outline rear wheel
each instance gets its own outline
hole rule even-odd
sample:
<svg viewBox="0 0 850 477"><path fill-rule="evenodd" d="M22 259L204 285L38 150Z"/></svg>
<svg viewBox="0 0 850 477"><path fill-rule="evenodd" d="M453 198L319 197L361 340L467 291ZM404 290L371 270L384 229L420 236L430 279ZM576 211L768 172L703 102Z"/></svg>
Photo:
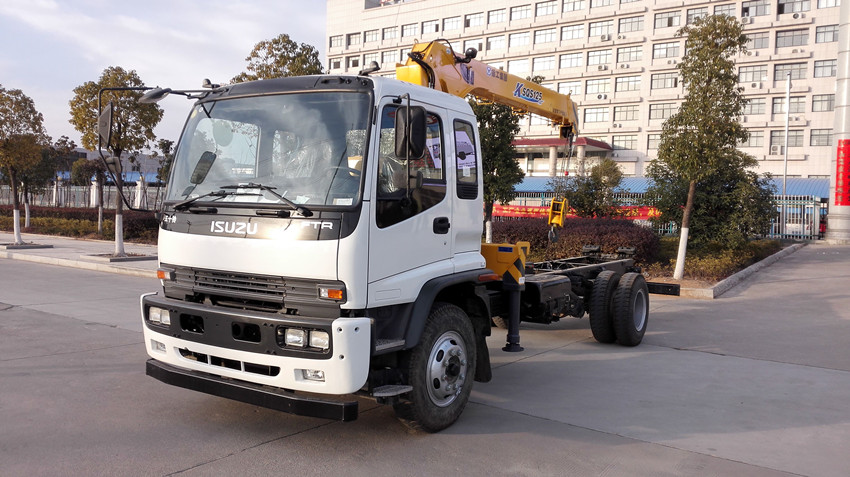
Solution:
<svg viewBox="0 0 850 477"><path fill-rule="evenodd" d="M589 308L589 319L592 333L595 339L601 343L613 343L616 339L613 321L613 317L612 302L614 294L621 276L617 271L606 270L599 273L596 278L592 287Z"/></svg>
<svg viewBox="0 0 850 477"><path fill-rule="evenodd" d="M649 301L648 288L644 277L637 273L626 273L620 280L614 295L613 306L613 320L617 341L623 346L635 346L640 344L645 333L649 315Z"/></svg>
<svg viewBox="0 0 850 477"><path fill-rule="evenodd" d="M467 315L457 306L446 303L437 303L432 309L419 344L409 352L408 384L414 387L408 394L408 400L394 405L397 417L409 427L430 432L436 432L446 428L456 421L465 407L471 391L476 364L476 352L473 327Z"/></svg>

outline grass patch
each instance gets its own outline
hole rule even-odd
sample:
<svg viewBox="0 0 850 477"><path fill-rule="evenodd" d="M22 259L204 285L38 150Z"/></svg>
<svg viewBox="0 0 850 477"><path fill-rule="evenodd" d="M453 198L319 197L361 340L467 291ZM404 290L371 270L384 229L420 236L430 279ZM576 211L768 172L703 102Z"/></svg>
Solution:
<svg viewBox="0 0 850 477"><path fill-rule="evenodd" d="M763 239L751 241L739 248L730 249L719 243L711 243L696 247L689 246L686 256L684 272L684 279L711 281L719 281L779 251L784 247L780 240ZM656 261L643 268L649 278L671 278L675 268L679 237L662 237L660 243L659 252Z"/></svg>

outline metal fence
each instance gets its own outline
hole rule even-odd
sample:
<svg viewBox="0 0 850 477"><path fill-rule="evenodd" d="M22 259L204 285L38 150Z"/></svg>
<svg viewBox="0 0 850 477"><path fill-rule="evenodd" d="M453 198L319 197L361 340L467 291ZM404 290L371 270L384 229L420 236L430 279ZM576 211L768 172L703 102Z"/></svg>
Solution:
<svg viewBox="0 0 850 477"><path fill-rule="evenodd" d="M98 200L95 186L82 186L60 185L52 187L41 193L35 194L31 197L30 204L35 206L84 208L97 207ZM131 204L140 208L156 208L162 201L165 188L161 186L145 185L130 185L124 189ZM104 208L112 210L115 206L115 199L117 192L115 185L104 186ZM0 205L9 205L13 204L11 186L3 185L0 188Z"/></svg>

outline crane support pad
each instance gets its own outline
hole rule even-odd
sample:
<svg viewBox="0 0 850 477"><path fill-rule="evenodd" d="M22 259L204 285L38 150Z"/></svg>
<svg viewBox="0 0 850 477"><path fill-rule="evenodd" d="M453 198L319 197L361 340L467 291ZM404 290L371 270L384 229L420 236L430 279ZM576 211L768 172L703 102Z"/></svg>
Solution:
<svg viewBox="0 0 850 477"><path fill-rule="evenodd" d="M680 285L678 284L663 283L657 282L647 282L648 289L649 293L665 295L680 296Z"/></svg>
<svg viewBox="0 0 850 477"><path fill-rule="evenodd" d="M167 384L201 392L287 413L333 420L350 421L357 419L359 411L358 401L332 401L297 395L289 391L276 389L241 381L232 380L209 374L178 368L149 358L146 367L146 374Z"/></svg>

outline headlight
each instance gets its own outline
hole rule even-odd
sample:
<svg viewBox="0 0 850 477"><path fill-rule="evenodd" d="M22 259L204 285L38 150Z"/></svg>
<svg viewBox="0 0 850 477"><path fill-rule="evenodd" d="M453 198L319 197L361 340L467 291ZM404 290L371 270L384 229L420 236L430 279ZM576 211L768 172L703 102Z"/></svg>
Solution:
<svg viewBox="0 0 850 477"><path fill-rule="evenodd" d="M291 346L304 347L306 344L307 333L306 330L289 328L290 329L286 329L285 336L285 344Z"/></svg>
<svg viewBox="0 0 850 477"><path fill-rule="evenodd" d="M328 333L324 331L314 330L309 332L309 345L315 348L319 348L323 350L327 350L329 348L330 338Z"/></svg>
<svg viewBox="0 0 850 477"><path fill-rule="evenodd" d="M148 320L153 323L156 323L166 325L171 325L170 314L168 310L157 307L150 307L148 314Z"/></svg>

